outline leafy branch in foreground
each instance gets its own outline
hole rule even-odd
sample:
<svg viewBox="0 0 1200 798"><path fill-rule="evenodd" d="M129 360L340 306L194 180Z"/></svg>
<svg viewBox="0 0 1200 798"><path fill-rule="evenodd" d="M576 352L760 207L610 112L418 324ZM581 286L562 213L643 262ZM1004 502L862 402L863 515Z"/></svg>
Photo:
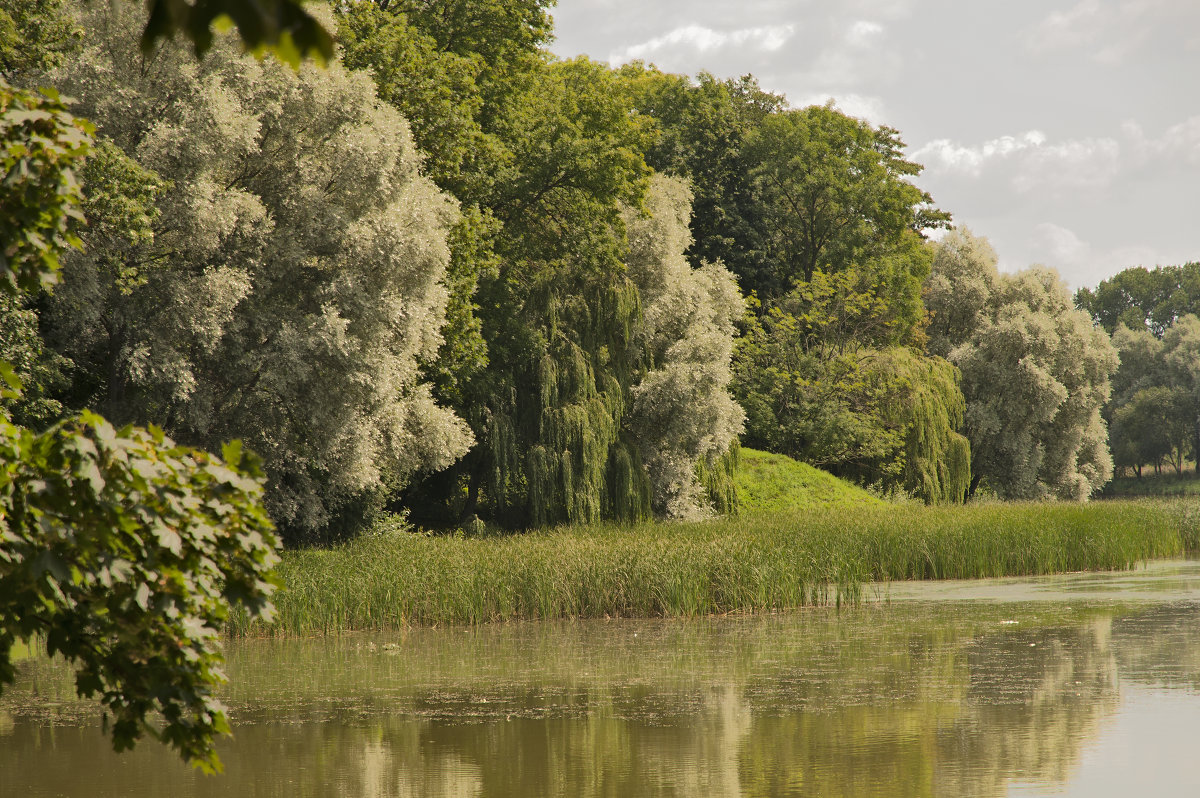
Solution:
<svg viewBox="0 0 1200 798"><path fill-rule="evenodd" d="M209 772L221 767L212 744L216 735L229 731L224 712L213 691L224 679L217 635L233 602L257 618L271 617L276 543L271 523L261 506L262 482L255 460L234 443L225 446L224 459L174 444L159 429L117 428L89 411L38 434L12 422L7 406L19 397L20 383L7 363L0 361L0 376L8 387L0 391L0 689L14 679L11 651L17 639L41 636L51 654L60 653L78 665L77 689L84 696L98 696L115 718L112 728L114 747L123 751L147 733L172 745L186 758ZM81 199L73 169L90 152L89 127L68 115L59 97L20 91L0 82L0 293L15 297L54 283L61 249L77 243L67 230ZM147 720L156 711L162 720Z"/></svg>
<svg viewBox="0 0 1200 798"><path fill-rule="evenodd" d="M163 39L170 39L178 32L191 42L197 55L203 55L212 45L214 37L213 28L225 21L233 23L244 45L252 51L271 50L282 60L295 66L305 57L314 56L323 61L333 58L333 39L325 27L303 8L303 0L193 0L146 0L148 16L141 38L142 51L149 52Z"/></svg>
<svg viewBox="0 0 1200 798"><path fill-rule="evenodd" d="M239 445L226 446L224 462L203 452L176 446L157 429L115 428L86 410L79 419L37 434L0 420L0 655L0 685L14 679L9 653L16 638L43 637L50 655L60 653L78 664L76 683L81 696L97 696L113 714L113 747L128 750L145 732L175 747L183 756L208 770L220 767L211 741L230 730L214 688L225 680L218 640L231 601L244 605L253 617L269 618L275 582L269 572L278 559L270 523L259 504L261 486L253 460L243 460ZM162 714L161 726L146 719L154 710Z"/></svg>

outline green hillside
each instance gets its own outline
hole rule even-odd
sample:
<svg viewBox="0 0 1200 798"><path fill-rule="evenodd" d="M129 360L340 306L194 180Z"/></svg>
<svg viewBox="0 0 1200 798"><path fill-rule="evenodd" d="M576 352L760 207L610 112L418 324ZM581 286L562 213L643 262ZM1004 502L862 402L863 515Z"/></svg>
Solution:
<svg viewBox="0 0 1200 798"><path fill-rule="evenodd" d="M788 512L816 506L862 506L882 503L863 489L816 468L783 455L773 454L742 447L739 456L739 464L735 478L741 512Z"/></svg>

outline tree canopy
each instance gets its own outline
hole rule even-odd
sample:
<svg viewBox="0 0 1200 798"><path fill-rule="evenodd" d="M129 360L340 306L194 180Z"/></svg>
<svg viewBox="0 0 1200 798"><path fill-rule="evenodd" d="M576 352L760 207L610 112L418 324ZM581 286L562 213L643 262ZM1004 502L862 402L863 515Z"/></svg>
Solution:
<svg viewBox="0 0 1200 798"><path fill-rule="evenodd" d="M1075 303L1111 334L1122 324L1133 329L1144 326L1160 339L1172 324L1183 315L1200 313L1200 261L1176 266L1161 266L1150 270L1140 266L1123 270L1109 279L1101 281L1094 290L1084 287L1075 293Z"/></svg>
<svg viewBox="0 0 1200 798"><path fill-rule="evenodd" d="M1074 308L1064 284L1053 270L1035 267L1013 275L998 274L994 250L966 230L954 230L938 244L924 298L934 319L929 329L931 351L944 353L962 372L962 389L966 398L965 431L971 442L974 489L982 480L1002 497L1085 499L1112 477L1112 460L1107 444L1107 429L1099 411L1109 396L1110 380L1118 365L1117 355L1104 331L1094 327L1088 315Z"/></svg>
<svg viewBox="0 0 1200 798"><path fill-rule="evenodd" d="M336 532L339 517L358 518L371 496L423 469L442 468L468 448L471 434L455 416L436 402L420 368L437 353L446 305L447 234L456 221L455 202L418 173L420 160L403 118L376 100L370 77L331 65L296 69L238 53L229 41L219 42L198 65L180 46L158 48L146 68L134 45L138 20L126 7L89 6L83 53L46 77L79 98L78 110L93 119L107 142L84 173L93 222L83 234L87 251L67 260L67 282L41 314L47 343L71 362L72 401L97 407L118 423L156 421L180 440L210 449L235 436L262 456L268 478L267 506L290 541Z"/></svg>

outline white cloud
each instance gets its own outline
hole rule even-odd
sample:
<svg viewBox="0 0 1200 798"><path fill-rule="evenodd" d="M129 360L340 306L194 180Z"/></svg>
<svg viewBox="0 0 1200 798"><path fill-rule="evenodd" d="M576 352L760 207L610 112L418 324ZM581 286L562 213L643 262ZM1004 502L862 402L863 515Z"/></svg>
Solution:
<svg viewBox="0 0 1200 798"><path fill-rule="evenodd" d="M860 20L853 23L846 35L846 41L850 44L857 47L865 47L871 45L884 31L883 26L875 22Z"/></svg>
<svg viewBox="0 0 1200 798"><path fill-rule="evenodd" d="M1078 189L1103 187L1110 184L1120 169L1120 146L1113 138L1088 138L1080 140L1069 140L1057 144L1035 147L1023 158L1018 172L1013 179L1013 185L1019 191L1024 192L1043 187L1054 189Z"/></svg>
<svg viewBox="0 0 1200 798"><path fill-rule="evenodd" d="M1122 123L1122 131L1131 144L1131 149L1142 160L1161 160L1171 165L1177 165L1181 162L1200 167L1200 115L1189 118L1166 129L1160 138L1151 138L1146 135L1140 124L1130 120Z"/></svg>
<svg viewBox="0 0 1200 798"><path fill-rule="evenodd" d="M912 153L913 159L935 170L978 177L988 162L997 158L1003 158L1020 151L1040 146L1045 143L1046 137L1041 131L1031 130L1019 136L1004 135L975 146L960 145L948 139L938 139L930 142Z"/></svg>
<svg viewBox="0 0 1200 798"><path fill-rule="evenodd" d="M931 172L978 178L998 162L1005 162L1005 169L1010 174L1012 187L1022 193L1039 188L1062 189L1094 188L1108 185L1120 170L1120 145L1113 138L1089 138L1050 143L1040 130L1031 130L1017 136L1005 135L974 145L959 144L948 139L936 139L911 153L914 160L927 166Z"/></svg>
<svg viewBox="0 0 1200 798"><path fill-rule="evenodd" d="M1049 265L1056 267L1082 265L1090 256L1091 248L1071 230L1049 222L1039 224L1034 228L1033 235L1034 245L1049 256L1044 260Z"/></svg>
<svg viewBox="0 0 1200 798"><path fill-rule="evenodd" d="M792 24L764 26L727 31L719 31L696 24L690 24L675 29L665 34L610 54L609 62L615 65L633 60L650 58L659 52L687 50L705 53L727 47L752 47L770 52L780 50L796 31Z"/></svg>
<svg viewBox="0 0 1200 798"><path fill-rule="evenodd" d="M1082 0L1068 10L1051 12L1026 33L1026 45L1030 50L1043 53L1069 49L1087 48L1090 58L1101 63L1116 64L1124 62L1136 51L1144 47L1155 33L1164 32L1174 35L1193 30L1198 19L1196 5L1189 0Z"/></svg>
<svg viewBox="0 0 1200 798"><path fill-rule="evenodd" d="M841 87L860 92L864 83L889 82L902 71L904 60L900 48L886 46L884 25L864 19L850 22L841 19L830 22L829 36L813 43L820 50L809 50L817 53L811 63L796 76L805 85Z"/></svg>
<svg viewBox="0 0 1200 798"><path fill-rule="evenodd" d="M1032 49L1041 51L1083 46L1093 43L1100 35L1107 20L1108 13L1097 0L1083 0L1069 10L1053 12L1043 19L1028 32L1026 39L1027 45Z"/></svg>
<svg viewBox="0 0 1200 798"><path fill-rule="evenodd" d="M854 93L812 93L797 99L792 99L790 103L796 107L804 107L812 105L822 105L832 101L836 108L849 116L865 120L873 124L883 124L885 113L884 103L880 97L862 95Z"/></svg>

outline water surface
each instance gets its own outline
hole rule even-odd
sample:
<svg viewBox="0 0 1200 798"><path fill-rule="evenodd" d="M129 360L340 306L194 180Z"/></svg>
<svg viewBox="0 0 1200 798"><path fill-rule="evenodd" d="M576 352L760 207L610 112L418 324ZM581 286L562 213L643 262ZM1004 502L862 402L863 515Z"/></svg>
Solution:
<svg viewBox="0 0 1200 798"><path fill-rule="evenodd" d="M0 796L735 796L885 796L1200 795L1200 765L1193 752L1200 716L1200 562L1171 562L1127 573L873 586L860 608L678 620L610 620L515 624L280 641L230 641L227 652L232 683L225 692L236 734L220 746L226 774L210 778L190 770L152 740L117 756L101 733L98 709L74 698L70 673L62 664L34 657L21 661L18 683L0 698Z"/></svg>

